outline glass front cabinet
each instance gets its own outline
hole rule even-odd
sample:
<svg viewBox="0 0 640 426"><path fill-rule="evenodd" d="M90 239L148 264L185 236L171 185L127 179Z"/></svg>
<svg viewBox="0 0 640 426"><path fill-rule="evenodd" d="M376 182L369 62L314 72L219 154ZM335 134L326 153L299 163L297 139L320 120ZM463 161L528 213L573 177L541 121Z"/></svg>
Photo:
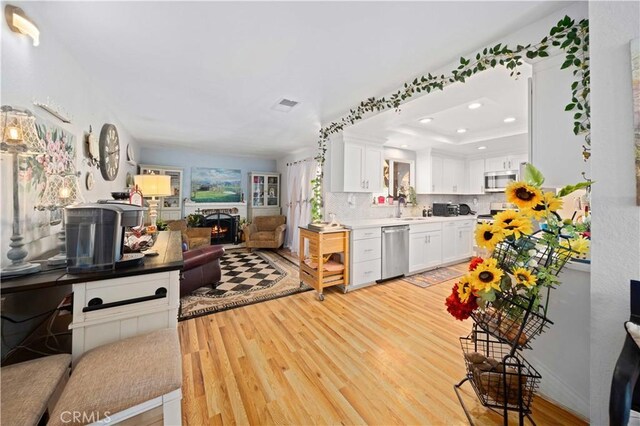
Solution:
<svg viewBox="0 0 640 426"><path fill-rule="evenodd" d="M182 190L183 172L181 168L166 166L140 165L140 174L154 174L167 175L171 177L171 187L172 195L163 197L158 197L158 218L164 221L171 220L178 220L182 218L183 198Z"/></svg>
<svg viewBox="0 0 640 426"><path fill-rule="evenodd" d="M252 218L258 216L277 215L281 215L280 202L280 174L274 173L250 172L249 177L248 212L249 220L252 221Z"/></svg>

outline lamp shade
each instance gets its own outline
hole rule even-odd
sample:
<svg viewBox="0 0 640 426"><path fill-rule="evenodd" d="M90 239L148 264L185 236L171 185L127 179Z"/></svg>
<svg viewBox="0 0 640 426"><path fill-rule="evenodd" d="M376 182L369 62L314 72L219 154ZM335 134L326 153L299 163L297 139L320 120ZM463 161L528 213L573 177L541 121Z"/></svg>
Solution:
<svg viewBox="0 0 640 426"><path fill-rule="evenodd" d="M71 205L75 203L83 201L80 191L78 183L77 175L72 173L65 174L52 174L47 176L45 189L41 197L39 205L35 207L39 210L53 210Z"/></svg>
<svg viewBox="0 0 640 426"><path fill-rule="evenodd" d="M38 136L35 122L35 118L29 110L23 110L4 105L0 109L0 135L2 139L0 146L0 150L4 152L17 152L29 154L38 154L44 152L44 148Z"/></svg>
<svg viewBox="0 0 640 426"><path fill-rule="evenodd" d="M134 178L135 185L137 185L144 197L151 197L168 196L172 195L171 184L171 177L167 175L147 174L142 175L136 175Z"/></svg>

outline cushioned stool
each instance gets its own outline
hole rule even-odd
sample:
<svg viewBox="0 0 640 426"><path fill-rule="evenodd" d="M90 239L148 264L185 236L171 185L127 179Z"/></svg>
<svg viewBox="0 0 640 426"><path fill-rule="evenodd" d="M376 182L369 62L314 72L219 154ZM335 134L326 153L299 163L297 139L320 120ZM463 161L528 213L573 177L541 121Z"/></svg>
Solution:
<svg viewBox="0 0 640 426"><path fill-rule="evenodd" d="M180 348L176 329L163 329L154 332L122 340L90 350L79 359L63 392L50 417L49 425L74 425L101 422L113 424L157 407L162 406L165 425L181 425L181 409L180 405L182 377Z"/></svg>
<svg viewBox="0 0 640 426"><path fill-rule="evenodd" d="M37 359L4 367L0 370L1 380L1 417L3 426L13 426L36 425L47 410L47 406L59 387L65 382L68 375L71 358L70 354L60 354Z"/></svg>

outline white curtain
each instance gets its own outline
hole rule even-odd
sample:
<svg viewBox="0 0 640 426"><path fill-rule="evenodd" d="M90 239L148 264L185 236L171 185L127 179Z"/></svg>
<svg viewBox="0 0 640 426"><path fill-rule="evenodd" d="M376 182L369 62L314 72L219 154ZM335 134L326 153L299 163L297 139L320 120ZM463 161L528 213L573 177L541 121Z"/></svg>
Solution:
<svg viewBox="0 0 640 426"><path fill-rule="evenodd" d="M294 253L298 253L299 237L299 231L298 227L306 225L311 222L311 206L312 190L311 181L315 176L317 166L317 162L311 159L307 159L302 161L293 163L288 165L287 176L287 181L289 200L287 207L287 247Z"/></svg>

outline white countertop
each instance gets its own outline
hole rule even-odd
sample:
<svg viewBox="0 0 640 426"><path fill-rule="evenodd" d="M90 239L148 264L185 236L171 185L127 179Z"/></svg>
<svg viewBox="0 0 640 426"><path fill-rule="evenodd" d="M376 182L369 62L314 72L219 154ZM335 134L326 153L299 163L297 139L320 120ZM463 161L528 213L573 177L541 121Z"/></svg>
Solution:
<svg viewBox="0 0 640 426"><path fill-rule="evenodd" d="M350 220L340 223L350 229L357 229L378 227L430 223L434 223L455 221L470 220L476 221L476 215L465 215L463 216L451 216L447 217L435 216L423 218L424 217L412 218L392 218L372 219Z"/></svg>

